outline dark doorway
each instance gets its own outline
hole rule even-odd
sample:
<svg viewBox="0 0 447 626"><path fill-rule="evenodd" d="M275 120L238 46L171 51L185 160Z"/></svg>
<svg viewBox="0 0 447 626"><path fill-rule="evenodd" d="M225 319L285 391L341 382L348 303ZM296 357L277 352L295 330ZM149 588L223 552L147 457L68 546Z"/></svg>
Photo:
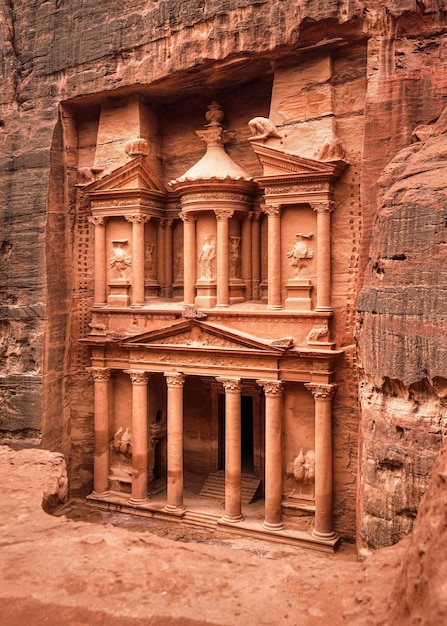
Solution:
<svg viewBox="0 0 447 626"><path fill-rule="evenodd" d="M253 415L253 400L252 396L242 396L241 403L241 447L242 473L245 474L254 475L254 438Z"/></svg>

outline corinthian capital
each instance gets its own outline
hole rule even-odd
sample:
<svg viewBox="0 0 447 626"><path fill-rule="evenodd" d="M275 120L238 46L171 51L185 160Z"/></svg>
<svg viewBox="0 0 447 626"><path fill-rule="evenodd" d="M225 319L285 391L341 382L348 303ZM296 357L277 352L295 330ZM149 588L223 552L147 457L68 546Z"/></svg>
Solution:
<svg viewBox="0 0 447 626"><path fill-rule="evenodd" d="M221 220L222 221L230 219L233 215L234 214L234 210L226 209L215 209L214 212L216 216L217 220Z"/></svg>
<svg viewBox="0 0 447 626"><path fill-rule="evenodd" d="M102 216L89 216L88 219L89 223L92 223L95 227L98 226L104 226L107 218Z"/></svg>
<svg viewBox="0 0 447 626"><path fill-rule="evenodd" d="M240 378L234 378L216 377L216 380L222 383L226 392L230 392L239 393L241 392L241 385Z"/></svg>
<svg viewBox="0 0 447 626"><path fill-rule="evenodd" d="M268 205L262 205L261 208L262 212L264 212L269 217L275 217L280 215L281 211L281 205L279 204L270 204Z"/></svg>
<svg viewBox="0 0 447 626"><path fill-rule="evenodd" d="M309 383L304 385L313 395L315 400L326 401L331 400L335 392L336 388L336 384L325 384Z"/></svg>
<svg viewBox="0 0 447 626"><path fill-rule="evenodd" d="M90 372L95 382L98 381L108 381L110 377L110 368L91 367L93 368L87 368Z"/></svg>
<svg viewBox="0 0 447 626"><path fill-rule="evenodd" d="M189 223L194 222L197 220L196 216L192 215L183 211L178 213L179 216L184 223L186 222Z"/></svg>
<svg viewBox="0 0 447 626"><path fill-rule="evenodd" d="M126 215L125 218L128 222L135 223L143 223L143 224L149 221L151 216L138 213L139 214Z"/></svg>
<svg viewBox="0 0 447 626"><path fill-rule="evenodd" d="M165 372L164 375L166 379L167 385L169 387L174 387L176 388L183 387L185 379L185 377L182 373L176 372Z"/></svg>
<svg viewBox="0 0 447 626"><path fill-rule="evenodd" d="M272 380L257 380L256 383L262 387L266 396L277 397L281 396L283 392L283 385L282 381Z"/></svg>
<svg viewBox="0 0 447 626"><path fill-rule="evenodd" d="M130 376L132 384L147 384L149 377L149 373L144 371L138 370L122 370Z"/></svg>
<svg viewBox="0 0 447 626"><path fill-rule="evenodd" d="M329 213L333 212L334 208L334 204L333 202L328 200L328 201L311 202L310 205L312 209L313 210L318 213Z"/></svg>

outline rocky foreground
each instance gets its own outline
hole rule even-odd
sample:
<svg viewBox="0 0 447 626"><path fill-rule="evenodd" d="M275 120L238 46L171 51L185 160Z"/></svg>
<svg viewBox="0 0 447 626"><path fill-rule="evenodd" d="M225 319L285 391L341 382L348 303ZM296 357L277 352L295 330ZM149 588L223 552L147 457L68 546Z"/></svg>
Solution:
<svg viewBox="0 0 447 626"><path fill-rule="evenodd" d="M435 467L431 486L412 536L396 546L377 551L360 564L346 547L333 556L254 542L231 545L223 536L192 541L195 530L172 539L152 534L149 519L145 528L121 528L106 522L91 523L49 514L66 496L66 471L63 456L43 450L27 449L16 452L4 445L0 449L0 481L3 489L0 505L1 549L0 572L0 623L4 626L65 625L69 626L116 625L269 625L278 624L302 626L321 624L377 625L382 624L446 624L447 610L446 576L440 570L446 566L445 552L446 470L442 456Z"/></svg>

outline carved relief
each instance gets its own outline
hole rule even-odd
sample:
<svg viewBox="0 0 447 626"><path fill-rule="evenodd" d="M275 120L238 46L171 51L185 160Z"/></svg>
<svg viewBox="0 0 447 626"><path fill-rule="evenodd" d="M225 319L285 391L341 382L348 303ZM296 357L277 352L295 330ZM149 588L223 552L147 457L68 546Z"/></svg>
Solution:
<svg viewBox="0 0 447 626"><path fill-rule="evenodd" d="M248 125L253 135L247 139L250 141L264 141L270 137L281 138L281 137L272 121L270 119L263 117L255 117L248 122Z"/></svg>
<svg viewBox="0 0 447 626"><path fill-rule="evenodd" d="M236 236L229 236L229 272L230 278L240 278L240 244L241 238Z"/></svg>
<svg viewBox="0 0 447 626"><path fill-rule="evenodd" d="M313 236L313 233L297 233L296 236L299 239L294 244L292 249L287 254L287 258L290 258L291 265L295 272L295 277L299 277L301 272L307 264L308 260L313 258L314 254L312 248L309 247L308 242Z"/></svg>
<svg viewBox="0 0 447 626"><path fill-rule="evenodd" d="M326 324L325 326L316 327L310 330L307 336L306 340L308 344L312 342L325 342L329 341L329 328Z"/></svg>
<svg viewBox="0 0 447 626"><path fill-rule="evenodd" d="M125 248L127 247L127 239L120 240L116 240L112 241L112 246L113 252L110 258L110 266L116 278L120 280L126 280L129 275L129 270L131 266L131 257L127 253Z"/></svg>
<svg viewBox="0 0 447 626"><path fill-rule="evenodd" d="M148 275L153 268L154 264L154 260L153 255L155 248L155 244L146 241L145 246L145 256L144 258L145 272Z"/></svg>
<svg viewBox="0 0 447 626"><path fill-rule="evenodd" d="M200 265L201 273L199 280L213 280L215 277L215 269L216 247L215 240L212 236L208 235L205 239L199 254L198 260Z"/></svg>
<svg viewBox="0 0 447 626"><path fill-rule="evenodd" d="M112 446L113 450L122 454L130 458L132 450L132 437L131 433L128 428L124 429L121 426L115 433L113 439Z"/></svg>
<svg viewBox="0 0 447 626"><path fill-rule="evenodd" d="M311 449L307 450L305 453L302 447L298 454L292 462L288 464L286 471L286 475L289 480L289 484L292 492L291 495L306 495L314 498L315 480L315 451Z"/></svg>

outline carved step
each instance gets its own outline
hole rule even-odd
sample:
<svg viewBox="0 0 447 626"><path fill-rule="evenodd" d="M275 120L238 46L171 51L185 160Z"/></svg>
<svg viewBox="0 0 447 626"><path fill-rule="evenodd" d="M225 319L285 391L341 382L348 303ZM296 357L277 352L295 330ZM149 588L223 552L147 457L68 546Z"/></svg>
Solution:
<svg viewBox="0 0 447 626"><path fill-rule="evenodd" d="M225 498L225 471L223 470L210 474L207 479L200 492L200 496L210 498L218 499L224 502ZM261 487L261 480L252 476L242 475L241 478L241 500L242 504L249 504L254 501Z"/></svg>
<svg viewBox="0 0 447 626"><path fill-rule="evenodd" d="M195 526L201 528L205 527L214 530L217 526L217 522L221 516L215 515L208 513L203 513L187 510L183 516L182 523L185 523L191 526Z"/></svg>

